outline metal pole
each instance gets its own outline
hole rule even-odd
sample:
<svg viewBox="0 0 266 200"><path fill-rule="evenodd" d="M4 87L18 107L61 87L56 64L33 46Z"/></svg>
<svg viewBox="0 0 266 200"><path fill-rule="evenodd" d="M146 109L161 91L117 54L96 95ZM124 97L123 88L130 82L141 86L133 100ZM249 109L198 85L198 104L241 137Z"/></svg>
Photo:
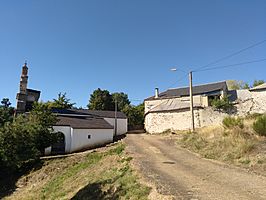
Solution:
<svg viewBox="0 0 266 200"><path fill-rule="evenodd" d="M115 99L115 118L114 131L114 136L118 135L117 134L117 99Z"/></svg>
<svg viewBox="0 0 266 200"><path fill-rule="evenodd" d="M194 119L194 115L193 100L193 88L192 84L193 86L192 81L192 71L190 71L189 73L189 77L190 93L190 103L191 119L192 120L191 122L192 128L191 126L193 133L195 130Z"/></svg>

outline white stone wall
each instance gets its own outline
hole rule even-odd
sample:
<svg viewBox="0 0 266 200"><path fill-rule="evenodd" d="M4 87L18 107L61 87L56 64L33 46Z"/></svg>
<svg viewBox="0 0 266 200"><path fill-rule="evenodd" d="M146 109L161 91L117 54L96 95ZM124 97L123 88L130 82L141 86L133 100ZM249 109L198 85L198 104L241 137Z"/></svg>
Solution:
<svg viewBox="0 0 266 200"><path fill-rule="evenodd" d="M117 135L122 135L126 133L127 133L128 124L127 119L122 119L118 118L117 121ZM108 123L114 127L115 123L115 119L113 118L104 118Z"/></svg>
<svg viewBox="0 0 266 200"><path fill-rule="evenodd" d="M166 130L187 130L191 128L191 115L190 111L185 111L181 112L158 112L150 113L146 114L145 119L145 128L147 132L152 133L160 133ZM257 113L266 113L266 91L260 92L251 92L248 90L238 90L237 92L238 98L235 105L237 110L237 112L233 115L238 116L244 116L248 114ZM200 127L218 124L221 124L224 118L229 115L225 113L217 111L215 111L210 107L205 108L194 111L195 121L195 128Z"/></svg>
<svg viewBox="0 0 266 200"><path fill-rule="evenodd" d="M170 129L171 130L185 130L190 129L191 125L191 112L189 111L185 111L183 112L168 112L154 113L150 113L146 115L145 120L145 128L147 132L152 133L160 133ZM194 126L198 127L199 123L197 121ZM195 116L200 111L196 110L195 110Z"/></svg>
<svg viewBox="0 0 266 200"><path fill-rule="evenodd" d="M113 141L113 129L73 129L72 135L71 148L71 152L74 152L82 150L91 148L97 146L109 143ZM88 137L90 134L90 138Z"/></svg>

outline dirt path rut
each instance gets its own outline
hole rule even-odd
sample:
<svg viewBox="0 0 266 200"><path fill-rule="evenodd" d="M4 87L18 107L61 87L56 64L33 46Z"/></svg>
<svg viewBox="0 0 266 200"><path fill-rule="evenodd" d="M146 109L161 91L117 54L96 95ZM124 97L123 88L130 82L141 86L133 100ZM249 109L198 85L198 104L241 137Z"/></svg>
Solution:
<svg viewBox="0 0 266 200"><path fill-rule="evenodd" d="M175 139L171 139L171 137L140 134L129 134L125 140L128 151L134 159L134 162L142 175L149 181L153 182L156 186L158 192L164 195L172 195L174 199L197 200L195 199L210 200L266 200L266 177L254 174L241 169L203 159L188 151L178 147L175 143Z"/></svg>

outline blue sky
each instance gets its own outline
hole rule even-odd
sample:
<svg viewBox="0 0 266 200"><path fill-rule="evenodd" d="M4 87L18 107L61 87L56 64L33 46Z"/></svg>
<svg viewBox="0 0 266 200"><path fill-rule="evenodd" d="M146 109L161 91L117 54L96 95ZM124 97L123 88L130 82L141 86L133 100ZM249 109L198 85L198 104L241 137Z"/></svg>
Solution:
<svg viewBox="0 0 266 200"><path fill-rule="evenodd" d="M1 69L0 88L0 98L8 97L15 106L15 96L18 91L21 68L26 59L29 63L29 88L42 90L41 99L45 101L55 98L59 92L66 92L68 97L79 106L87 106L89 95L97 88L107 89L111 92L124 92L128 94L130 99L143 99L154 94L154 87L159 87L161 91L170 87L177 87L188 85L188 78L175 82L185 75L181 71L171 72L170 68L174 66L186 71L194 69L260 41L266 39L266 1L262 0L143 0L80 0L6 1L2 0L0 8L0 65ZM228 79L244 80L250 83L255 79L265 79L266 69L266 62L260 62L231 68L194 73L194 84L220 81ZM266 58L266 41L265 43L215 65L218 66Z"/></svg>

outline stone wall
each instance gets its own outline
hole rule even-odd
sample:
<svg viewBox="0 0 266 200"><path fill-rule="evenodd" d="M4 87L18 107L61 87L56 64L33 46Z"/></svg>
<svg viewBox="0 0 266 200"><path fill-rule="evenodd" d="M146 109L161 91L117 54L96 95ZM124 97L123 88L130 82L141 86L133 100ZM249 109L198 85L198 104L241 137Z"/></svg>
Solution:
<svg viewBox="0 0 266 200"><path fill-rule="evenodd" d="M152 133L160 133L166 130L187 130L191 128L191 115L189 110L184 111L176 112L153 112L146 114L145 119L145 128L147 132ZM248 114L257 113L266 113L266 91L260 92L251 92L248 90L239 90L236 92L237 96L237 100L235 101L236 113L233 114L233 116L244 116ZM195 118L195 128L201 127L218 124L221 124L223 119L227 116L229 116L229 114L213 110L214 109L209 107L202 109L196 109L194 114Z"/></svg>

